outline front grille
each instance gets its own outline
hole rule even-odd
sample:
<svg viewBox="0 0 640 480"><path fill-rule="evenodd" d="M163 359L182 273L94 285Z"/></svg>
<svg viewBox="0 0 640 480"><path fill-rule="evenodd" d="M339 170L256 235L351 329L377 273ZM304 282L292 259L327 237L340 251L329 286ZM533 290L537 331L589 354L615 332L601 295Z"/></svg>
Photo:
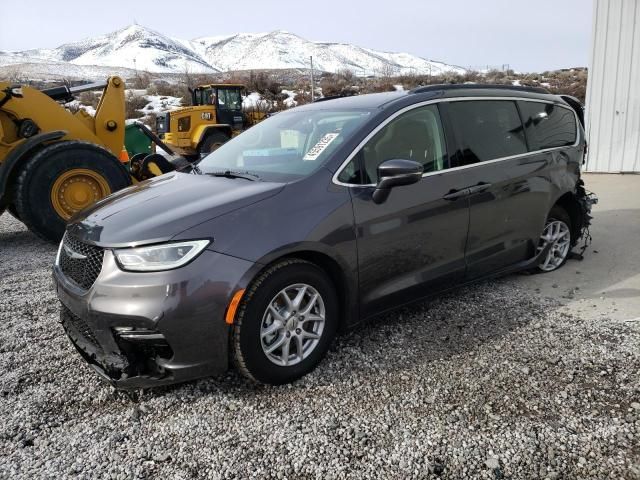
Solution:
<svg viewBox="0 0 640 480"><path fill-rule="evenodd" d="M85 290L89 289L93 284L101 271L102 267L104 252L102 248L87 244L80 241L68 234L65 234L59 258L59 266L63 274L74 283Z"/></svg>
<svg viewBox="0 0 640 480"><path fill-rule="evenodd" d="M87 341L99 350L102 349L93 331L86 321L76 315L63 305L61 305L61 321L66 328L69 324Z"/></svg>

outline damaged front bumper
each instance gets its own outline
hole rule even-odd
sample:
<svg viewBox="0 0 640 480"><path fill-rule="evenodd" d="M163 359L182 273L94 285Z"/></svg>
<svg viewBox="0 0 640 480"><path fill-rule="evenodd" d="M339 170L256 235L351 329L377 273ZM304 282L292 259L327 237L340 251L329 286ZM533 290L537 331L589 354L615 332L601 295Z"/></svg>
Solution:
<svg viewBox="0 0 640 480"><path fill-rule="evenodd" d="M61 304L60 321L71 342L79 353L85 360L103 379L117 388L126 389L144 388L152 385L159 385L173 383L177 380L172 372L163 366L163 362L170 360L173 356L173 351L164 336L155 330L127 327L114 327L109 336L102 335L98 338L86 321L76 315L63 304Z"/></svg>
<svg viewBox="0 0 640 480"><path fill-rule="evenodd" d="M253 264L243 260L206 250L194 261L184 267L169 271L136 273L120 271L110 250L106 248L101 271L93 285L87 290L82 290L64 275L58 265L54 266L54 279L61 306L60 320L71 341L80 354L103 379L119 389L135 389L176 383L223 373L228 369L228 343L229 327L224 320L225 310L233 294Z"/></svg>

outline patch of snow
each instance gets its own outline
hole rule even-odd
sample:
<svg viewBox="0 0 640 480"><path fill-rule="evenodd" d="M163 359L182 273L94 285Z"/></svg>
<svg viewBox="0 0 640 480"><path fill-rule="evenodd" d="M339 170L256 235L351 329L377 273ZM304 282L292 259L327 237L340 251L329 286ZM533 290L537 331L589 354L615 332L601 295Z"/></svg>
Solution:
<svg viewBox="0 0 640 480"><path fill-rule="evenodd" d="M521 84L520 80L513 80L512 83L513 86L521 86Z"/></svg>
<svg viewBox="0 0 640 480"><path fill-rule="evenodd" d="M396 91L404 91L404 86L401 84L396 84L392 86L394 87Z"/></svg>
<svg viewBox="0 0 640 480"><path fill-rule="evenodd" d="M283 89L281 93L287 95L287 97L284 101L283 103L285 104L287 108L291 108L297 106L297 102L294 99L297 94L297 92Z"/></svg>
<svg viewBox="0 0 640 480"><path fill-rule="evenodd" d="M247 109L250 108L256 108L262 100L262 99L261 95L257 92L251 92L250 94L243 98L243 108Z"/></svg>
<svg viewBox="0 0 640 480"><path fill-rule="evenodd" d="M96 111L92 106L83 104L78 100L77 99L72 101L65 104L65 108L67 108L71 110L80 109L84 110L87 113L92 116L95 116Z"/></svg>
<svg viewBox="0 0 640 480"><path fill-rule="evenodd" d="M182 98L170 96L150 95L143 95L148 102L148 104L141 110L144 112L153 112L158 113L167 111L174 110L183 106L181 102Z"/></svg>

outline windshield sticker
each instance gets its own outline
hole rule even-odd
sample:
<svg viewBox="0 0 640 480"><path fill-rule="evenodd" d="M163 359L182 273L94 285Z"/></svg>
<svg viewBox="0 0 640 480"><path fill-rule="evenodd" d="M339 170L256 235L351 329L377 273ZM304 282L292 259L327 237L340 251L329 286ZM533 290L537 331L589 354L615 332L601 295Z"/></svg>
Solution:
<svg viewBox="0 0 640 480"><path fill-rule="evenodd" d="M315 146L308 151L303 158L304 161L315 161L322 153L339 135L339 133L327 133L317 142Z"/></svg>
<svg viewBox="0 0 640 480"><path fill-rule="evenodd" d="M298 149L300 145L300 141L301 135L299 131L295 130L284 130L280 132L281 144L282 148L291 148Z"/></svg>

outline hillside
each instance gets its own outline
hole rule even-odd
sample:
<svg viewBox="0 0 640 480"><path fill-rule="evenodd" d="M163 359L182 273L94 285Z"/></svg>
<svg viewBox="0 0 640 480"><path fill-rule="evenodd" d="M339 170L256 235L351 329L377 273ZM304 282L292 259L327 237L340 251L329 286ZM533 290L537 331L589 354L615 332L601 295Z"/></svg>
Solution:
<svg viewBox="0 0 640 480"><path fill-rule="evenodd" d="M240 33L228 36L206 37L189 40L176 39L139 25L131 25L117 31L50 49L38 49L15 52L0 52L0 69L22 69L45 78L48 72L57 77L64 66L68 64L70 74L79 73L84 77L104 75L104 68L117 70L130 69L155 73L214 73L224 71L309 68L309 57L313 56L315 70L335 73L347 69L361 76L373 76L395 74L422 74L463 73L465 69L440 62L432 61L407 53L382 52L349 44L310 41L291 33L279 30L267 33ZM91 67L95 67L96 73L92 76ZM85 67L78 72L77 66Z"/></svg>

